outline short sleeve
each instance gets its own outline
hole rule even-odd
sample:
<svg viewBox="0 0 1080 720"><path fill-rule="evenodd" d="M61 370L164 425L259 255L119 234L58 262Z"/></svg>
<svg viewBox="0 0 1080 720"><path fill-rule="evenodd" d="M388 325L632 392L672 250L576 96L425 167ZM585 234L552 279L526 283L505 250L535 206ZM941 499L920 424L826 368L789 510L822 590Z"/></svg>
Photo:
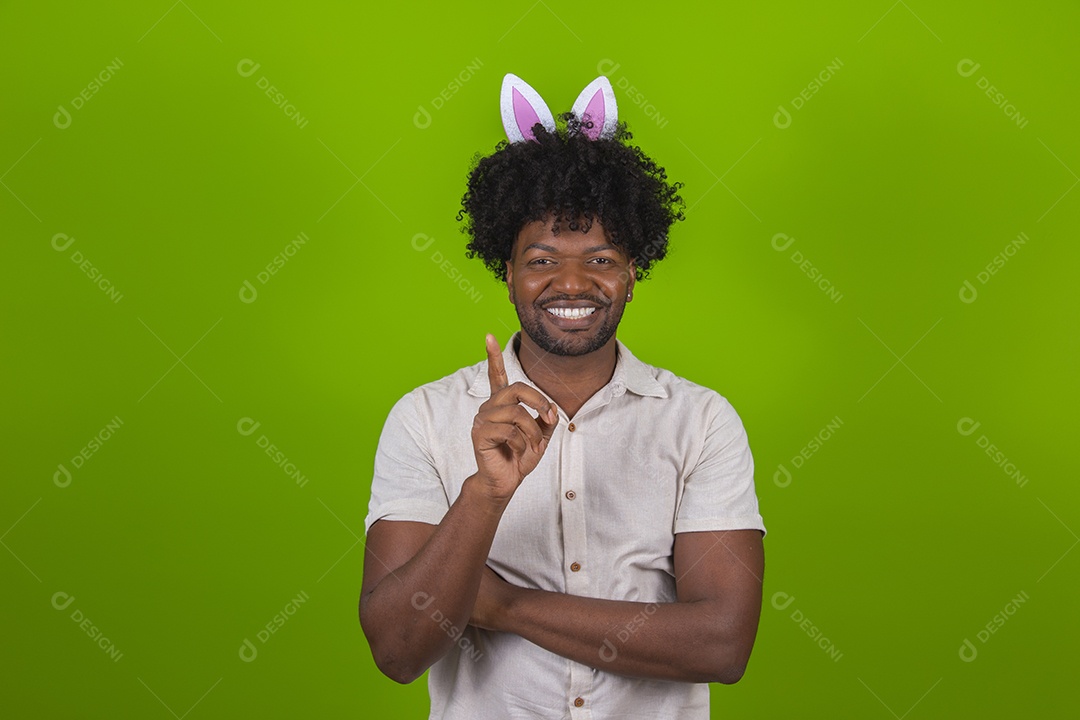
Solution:
<svg viewBox="0 0 1080 720"><path fill-rule="evenodd" d="M438 525L449 508L449 502L430 451L428 428L418 413L414 390L402 397L392 408L385 422L376 450L368 513L365 522L365 533L377 520L414 521Z"/></svg>
<svg viewBox="0 0 1080 720"><path fill-rule="evenodd" d="M744 529L760 529L764 535L766 530L760 513L754 483L754 465L745 430L740 418L728 401L717 394L710 406L709 422L700 459L686 477L674 527L674 533Z"/></svg>

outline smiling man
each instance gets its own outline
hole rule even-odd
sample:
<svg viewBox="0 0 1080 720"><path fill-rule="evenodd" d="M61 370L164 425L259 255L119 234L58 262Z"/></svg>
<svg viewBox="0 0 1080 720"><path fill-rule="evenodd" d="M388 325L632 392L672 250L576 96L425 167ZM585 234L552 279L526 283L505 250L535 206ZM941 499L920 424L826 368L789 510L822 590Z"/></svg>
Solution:
<svg viewBox="0 0 1080 720"><path fill-rule="evenodd" d="M547 219L526 223L512 247L505 274L511 302L515 304L522 330L513 340L521 343L517 355L527 377L541 388L550 388L549 397L571 417L587 399L610 380L616 361L617 349L615 334L626 304L631 299L634 279L633 262L622 249L608 242L601 222L595 222L585 231L587 221L579 218L574 227L582 227L583 231L553 234L552 221Z"/></svg>
<svg viewBox="0 0 1080 720"><path fill-rule="evenodd" d="M503 350L489 334L486 360L414 389L393 405L379 440L368 515L360 620L379 670L398 682L409 683L430 669L431 718L707 719L710 682L734 683L744 674L754 641L761 607L764 526L759 513L747 436L736 412L719 393L636 359L615 334L636 283L666 254L669 227L682 217L678 188L653 161L632 145L624 124L616 124L609 84L591 94L597 78L557 129L526 84L504 86L504 106L523 118L494 153L475 163L463 203L470 257L479 257L505 284L522 326ZM508 100L530 99L533 114Z"/></svg>

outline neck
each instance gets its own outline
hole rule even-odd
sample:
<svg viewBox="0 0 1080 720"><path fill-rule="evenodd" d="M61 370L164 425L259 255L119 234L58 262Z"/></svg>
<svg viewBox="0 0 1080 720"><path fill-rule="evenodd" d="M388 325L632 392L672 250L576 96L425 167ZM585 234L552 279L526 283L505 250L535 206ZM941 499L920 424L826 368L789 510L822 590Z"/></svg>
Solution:
<svg viewBox="0 0 1080 720"><path fill-rule="evenodd" d="M550 397L571 419L591 396L607 384L613 376L617 358L617 343L614 335L603 347L585 355L565 356L552 354L537 346L527 334L523 332L519 335L519 343L515 348L521 366L527 377Z"/></svg>

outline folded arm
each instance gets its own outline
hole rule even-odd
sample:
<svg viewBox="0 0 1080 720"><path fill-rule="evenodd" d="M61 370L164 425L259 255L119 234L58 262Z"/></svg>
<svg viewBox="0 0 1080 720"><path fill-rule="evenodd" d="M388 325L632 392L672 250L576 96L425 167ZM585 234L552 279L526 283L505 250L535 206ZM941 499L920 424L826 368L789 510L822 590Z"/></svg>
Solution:
<svg viewBox="0 0 1080 720"><path fill-rule="evenodd" d="M401 683L410 683L447 652L466 625L480 584L485 561L501 514L501 508L490 505L467 481L462 494L438 526L418 522L376 521L366 537L363 580L359 608L359 618L377 666L390 678ZM447 620L456 632L448 631L442 623Z"/></svg>
<svg viewBox="0 0 1080 720"><path fill-rule="evenodd" d="M760 615L764 557L762 535L758 530L681 533L675 536L674 562L677 590L677 603L649 603L606 600L517 587L504 581L489 569L484 573L471 620L472 624L491 630L515 633L552 652L584 664L621 675L689 682L735 683L743 676L753 645Z"/></svg>

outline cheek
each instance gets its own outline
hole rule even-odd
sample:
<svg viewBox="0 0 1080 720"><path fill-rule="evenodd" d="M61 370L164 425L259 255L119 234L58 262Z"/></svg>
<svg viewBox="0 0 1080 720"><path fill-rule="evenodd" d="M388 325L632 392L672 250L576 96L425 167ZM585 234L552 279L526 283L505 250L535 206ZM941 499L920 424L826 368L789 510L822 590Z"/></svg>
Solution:
<svg viewBox="0 0 1080 720"><path fill-rule="evenodd" d="M542 291L544 284L537 278L525 278L516 283L515 289L517 298L531 303L537 298Z"/></svg>
<svg viewBox="0 0 1080 720"><path fill-rule="evenodd" d="M632 276L629 271L624 269L613 273L606 283L603 286L609 293L612 297L625 296L632 286Z"/></svg>

